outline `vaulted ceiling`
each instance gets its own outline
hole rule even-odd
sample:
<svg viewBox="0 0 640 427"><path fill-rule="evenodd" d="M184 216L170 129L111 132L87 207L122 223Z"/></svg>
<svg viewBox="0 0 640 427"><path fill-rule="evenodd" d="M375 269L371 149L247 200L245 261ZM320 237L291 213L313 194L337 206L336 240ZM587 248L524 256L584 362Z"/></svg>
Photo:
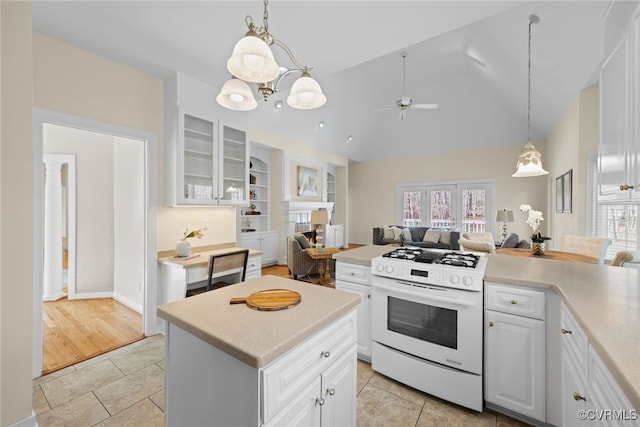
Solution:
<svg viewBox="0 0 640 427"><path fill-rule="evenodd" d="M259 108L247 113L250 125L334 152L356 161L527 141L527 51L529 14L536 13L541 22L533 27L532 44L531 119L533 140L544 140L580 90L596 82L603 55L603 19L610 1L487 2L483 1L298 1L276 0L269 3L269 31L290 47L300 62L313 67L312 75L321 85L329 101L321 108L309 111L293 110L286 105L278 110L273 107L276 100L285 100L294 77L286 77L280 88L266 103L257 97ZM225 64L236 42L246 33L245 15L251 15L256 24L262 25L263 5L260 1L37 1L32 2L33 29L163 79L176 70L218 89L229 77ZM411 110L401 122L397 110L380 110L392 106L403 95L412 96L414 103L438 103L439 110ZM292 66L284 52L274 46L275 59L283 66ZM406 50L406 91L404 95L401 52Z"/></svg>

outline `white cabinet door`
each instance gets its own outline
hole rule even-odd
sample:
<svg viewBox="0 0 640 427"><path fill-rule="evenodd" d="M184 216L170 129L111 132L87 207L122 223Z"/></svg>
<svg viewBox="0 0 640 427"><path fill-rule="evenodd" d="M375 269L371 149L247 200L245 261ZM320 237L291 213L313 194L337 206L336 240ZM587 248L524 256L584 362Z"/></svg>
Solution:
<svg viewBox="0 0 640 427"><path fill-rule="evenodd" d="M545 348L544 321L502 313L486 309L485 314L485 399L495 404L532 418L544 421L545 417L544 397L545 377Z"/></svg>
<svg viewBox="0 0 640 427"><path fill-rule="evenodd" d="M248 249L261 250L259 235L252 233L242 233L240 240L240 247Z"/></svg>
<svg viewBox="0 0 640 427"><path fill-rule="evenodd" d="M278 257L279 237L279 232L267 232L262 235L261 245L261 249L263 253L262 257L262 261L263 265L273 264L277 262Z"/></svg>
<svg viewBox="0 0 640 427"><path fill-rule="evenodd" d="M219 127L218 150L219 154L218 163L219 167L218 178L218 187L219 203L226 205L236 205L245 204L249 197L249 151L246 131L235 126L220 122Z"/></svg>
<svg viewBox="0 0 640 427"><path fill-rule="evenodd" d="M321 377L317 377L313 382L300 393L296 397L291 403L277 414L271 421L263 425L267 427L320 427L321 417L321 406L318 398L321 386Z"/></svg>
<svg viewBox="0 0 640 427"><path fill-rule="evenodd" d="M598 150L599 194L607 199L629 199L631 191L621 191L620 186L626 184L631 186L639 183L629 182L631 163L629 148L631 135L630 118L630 58L631 48L628 33L617 46L602 66L600 81L600 101L601 129L600 142Z"/></svg>
<svg viewBox="0 0 640 427"><path fill-rule="evenodd" d="M562 425L567 426L573 426L578 427L586 425L584 418L584 412L587 408L586 401L587 390L586 389L586 379L577 373L573 362L563 350L562 361Z"/></svg>
<svg viewBox="0 0 640 427"><path fill-rule="evenodd" d="M321 413L322 427L356 426L356 389L357 367L356 348L355 346L344 355L322 374L322 395L323 403Z"/></svg>
<svg viewBox="0 0 640 427"><path fill-rule="evenodd" d="M371 286L362 285L338 279L336 282L336 288L338 289L357 294L361 297L361 303L356 307L357 317L357 341L358 345L357 350L358 354L362 359L370 361L371 359L372 338L371 329L371 294Z"/></svg>

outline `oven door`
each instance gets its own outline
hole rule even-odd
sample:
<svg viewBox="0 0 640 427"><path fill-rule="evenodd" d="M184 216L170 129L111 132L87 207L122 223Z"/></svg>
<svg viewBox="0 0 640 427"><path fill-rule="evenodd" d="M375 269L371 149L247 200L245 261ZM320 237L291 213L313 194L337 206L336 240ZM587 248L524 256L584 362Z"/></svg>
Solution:
<svg viewBox="0 0 640 427"><path fill-rule="evenodd" d="M372 312L373 316L372 337L374 341L403 352L434 362L476 374L482 374L482 292L474 292L431 286L400 280L374 276L372 283Z"/></svg>

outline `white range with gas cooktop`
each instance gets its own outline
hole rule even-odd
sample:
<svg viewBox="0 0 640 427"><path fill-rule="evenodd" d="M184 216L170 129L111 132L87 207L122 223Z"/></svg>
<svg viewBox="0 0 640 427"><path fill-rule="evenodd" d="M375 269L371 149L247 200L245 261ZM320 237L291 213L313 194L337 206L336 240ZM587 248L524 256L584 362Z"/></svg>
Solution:
<svg viewBox="0 0 640 427"><path fill-rule="evenodd" d="M374 258L371 262L372 284L372 313L376 313L372 321L372 366L374 370L417 389L455 403L482 412L483 402L482 364L483 334L483 280L488 258L472 254L433 250L411 247L401 247L391 252Z"/></svg>

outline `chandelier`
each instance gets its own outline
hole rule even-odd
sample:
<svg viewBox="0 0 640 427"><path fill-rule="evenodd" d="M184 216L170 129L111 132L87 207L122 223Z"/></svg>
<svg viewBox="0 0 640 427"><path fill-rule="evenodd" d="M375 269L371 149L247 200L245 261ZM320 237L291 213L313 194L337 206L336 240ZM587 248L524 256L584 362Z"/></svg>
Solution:
<svg viewBox="0 0 640 427"><path fill-rule="evenodd" d="M531 104L531 31L532 25L538 23L540 20L538 16L533 14L529 16L528 45L528 109L527 113L528 125L528 142L524 146L518 158L516 172L511 176L516 177L530 177L544 175L548 174L548 171L544 170L542 166L541 155L535 148L531 141L531 122L530 118Z"/></svg>
<svg viewBox="0 0 640 427"><path fill-rule="evenodd" d="M216 100L221 105L226 108L239 111L248 111L257 108L257 103L247 82L257 84L257 90L266 102L270 95L278 91L279 85L283 78L293 73L300 73L300 77L293 83L287 101L288 105L297 109L312 109L320 107L325 104L326 98L316 80L311 77L310 73L311 67L302 65L298 62L289 48L282 42L278 40L269 32L268 23L268 0L263 0L264 5L263 22L263 27L256 26L250 15L245 16L245 20L248 30L244 37L236 43L232 54L227 63L227 68L233 77L224 84ZM276 62L270 45L278 45L287 55L296 68L288 69L280 67Z"/></svg>

